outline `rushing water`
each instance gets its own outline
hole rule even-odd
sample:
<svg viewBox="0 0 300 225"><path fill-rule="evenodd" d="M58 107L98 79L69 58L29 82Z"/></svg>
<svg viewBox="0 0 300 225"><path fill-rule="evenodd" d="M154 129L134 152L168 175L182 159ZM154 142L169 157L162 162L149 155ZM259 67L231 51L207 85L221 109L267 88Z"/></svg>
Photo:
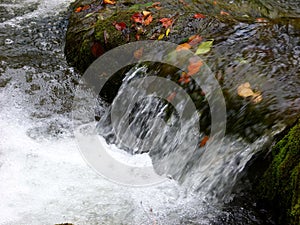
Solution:
<svg viewBox="0 0 300 225"><path fill-rule="evenodd" d="M71 114L72 98L79 76L66 63L63 52L65 31L67 26L66 13L70 1L64 0L46 1L42 0L10 1L0 0L0 126L1 137L0 142L0 224L50 224L68 222L76 224L220 224L219 215L223 215L220 205L211 200L215 197L223 199L232 187L235 180L253 154L258 151L273 133L265 134L251 144L236 136L227 137L224 141L224 148L207 156L207 165L202 165L201 173L195 172L180 185L175 180L169 180L160 185L141 188L131 188L114 184L100 177L86 165L79 152L73 136ZM239 214L239 222L245 217L250 218L252 213L247 211ZM111 144L109 148L120 156L125 153ZM259 225L259 219L252 217L251 222ZM149 157L136 158L148 163ZM126 155L125 159L135 160ZM203 171L207 166L211 169Z"/></svg>

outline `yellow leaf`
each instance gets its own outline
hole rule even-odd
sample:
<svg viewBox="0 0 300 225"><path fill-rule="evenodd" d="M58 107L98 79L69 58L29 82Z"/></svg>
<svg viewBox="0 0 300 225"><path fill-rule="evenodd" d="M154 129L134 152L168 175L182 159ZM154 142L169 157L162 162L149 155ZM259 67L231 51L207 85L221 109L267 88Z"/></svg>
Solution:
<svg viewBox="0 0 300 225"><path fill-rule="evenodd" d="M165 34L161 34L160 36L159 34L158 40L162 40L164 38Z"/></svg>
<svg viewBox="0 0 300 225"><path fill-rule="evenodd" d="M152 13L149 11L143 11L142 13L144 17L146 17Z"/></svg>
<svg viewBox="0 0 300 225"><path fill-rule="evenodd" d="M170 32L170 28L169 27L166 31L166 35L168 38L168 36Z"/></svg>

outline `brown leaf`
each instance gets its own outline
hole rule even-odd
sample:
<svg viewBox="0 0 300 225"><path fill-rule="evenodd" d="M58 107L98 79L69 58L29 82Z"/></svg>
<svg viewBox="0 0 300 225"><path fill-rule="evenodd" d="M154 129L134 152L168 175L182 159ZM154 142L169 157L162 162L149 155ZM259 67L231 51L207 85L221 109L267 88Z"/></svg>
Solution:
<svg viewBox="0 0 300 225"><path fill-rule="evenodd" d="M135 51L134 54L134 58L138 59L142 59L141 58L143 55L143 50L144 50L142 46L141 48Z"/></svg>
<svg viewBox="0 0 300 225"><path fill-rule="evenodd" d="M152 5L152 7L158 10L160 10L162 7L159 5L162 3L158 2L154 2Z"/></svg>
<svg viewBox="0 0 300 225"><path fill-rule="evenodd" d="M90 5L86 5L82 7L82 11L86 10L90 8Z"/></svg>
<svg viewBox="0 0 300 225"><path fill-rule="evenodd" d="M220 15L222 15L229 16L230 14L229 13L222 10L220 11Z"/></svg>
<svg viewBox="0 0 300 225"><path fill-rule="evenodd" d="M238 95L245 98L249 97L254 95L254 92L252 90L249 82L247 82L245 83L240 85L237 90Z"/></svg>
<svg viewBox="0 0 300 225"><path fill-rule="evenodd" d="M188 43L192 46L198 45L201 41L202 43L203 38L201 36L197 35L194 35L190 37L188 41Z"/></svg>
<svg viewBox="0 0 300 225"><path fill-rule="evenodd" d="M198 57L194 57L196 58L192 58L189 60L190 62L187 69L188 71L187 75L190 76L191 76L197 73L203 65L203 64L202 60L199 60Z"/></svg>

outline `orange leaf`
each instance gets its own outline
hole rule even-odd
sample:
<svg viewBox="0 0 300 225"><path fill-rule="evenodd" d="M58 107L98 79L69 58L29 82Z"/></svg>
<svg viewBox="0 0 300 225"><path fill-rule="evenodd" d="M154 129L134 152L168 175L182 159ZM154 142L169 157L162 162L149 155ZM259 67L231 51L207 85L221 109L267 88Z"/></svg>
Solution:
<svg viewBox="0 0 300 225"><path fill-rule="evenodd" d="M199 44L203 40L201 36L197 35L194 35L190 37L188 41L188 43L192 46Z"/></svg>
<svg viewBox="0 0 300 225"><path fill-rule="evenodd" d="M208 140L209 140L209 136L204 136L200 143L200 147L201 147L205 146Z"/></svg>
<svg viewBox="0 0 300 225"><path fill-rule="evenodd" d="M200 13L198 13L193 16L195 19L202 19L206 18L206 16Z"/></svg>
<svg viewBox="0 0 300 225"><path fill-rule="evenodd" d="M142 14L138 12L136 13L135 13L131 16L131 20L136 23L141 23L141 25L144 21L144 17L143 14Z"/></svg>
<svg viewBox="0 0 300 225"><path fill-rule="evenodd" d="M161 24L162 22L162 26L166 28L166 29L172 25L173 21L171 18L163 18L161 19L160 20Z"/></svg>
<svg viewBox="0 0 300 225"><path fill-rule="evenodd" d="M150 24L153 20L153 19L152 15L150 15L145 19L143 24L146 26Z"/></svg>
<svg viewBox="0 0 300 225"><path fill-rule="evenodd" d="M116 3L116 1L112 0L105 0L103 1L105 5L106 4L115 5Z"/></svg>
<svg viewBox="0 0 300 225"><path fill-rule="evenodd" d="M191 80L189 75L185 72L183 72L179 80L178 81L178 82L186 84L190 82Z"/></svg>
<svg viewBox="0 0 300 225"><path fill-rule="evenodd" d="M75 9L76 14L77 13L82 11L82 7L79 7Z"/></svg>
<svg viewBox="0 0 300 225"><path fill-rule="evenodd" d="M220 15L222 15L229 16L230 14L229 13L222 10L220 11Z"/></svg>
<svg viewBox="0 0 300 225"><path fill-rule="evenodd" d="M196 58L192 58L188 61L190 61L190 64L189 64L187 69L188 71L187 75L190 76L191 76L197 73L203 65L203 62L202 61L197 58L199 57L194 57Z"/></svg>
<svg viewBox="0 0 300 225"><path fill-rule="evenodd" d="M187 43L183 43L183 44L178 45L176 49L176 51L186 50L191 48L191 45Z"/></svg>
<svg viewBox="0 0 300 225"><path fill-rule="evenodd" d="M214 1L213 4L216 5L218 4L217 1Z"/></svg>

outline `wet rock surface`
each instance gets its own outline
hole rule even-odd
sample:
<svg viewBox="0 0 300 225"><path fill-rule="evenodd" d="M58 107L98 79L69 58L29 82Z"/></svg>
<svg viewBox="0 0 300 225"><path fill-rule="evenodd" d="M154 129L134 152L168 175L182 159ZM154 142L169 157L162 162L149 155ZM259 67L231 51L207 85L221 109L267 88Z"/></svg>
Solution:
<svg viewBox="0 0 300 225"><path fill-rule="evenodd" d="M300 82L299 78L300 64L300 35L298 12L298 7L294 7L294 2L282 4L282 2L271 4L267 2L253 1L247 3L238 1L233 3L208 1L165 1L158 5L152 2L140 1L117 1L117 5L104 5L97 1L85 1L79 0L72 4L70 8L71 12L65 48L67 60L82 72L98 57L105 52L120 45L137 40L155 40L160 39L178 44L185 43L193 35L199 35L203 41L214 40L211 52L201 55L204 62L209 66L221 85L227 104L229 122L227 124L229 133L239 133L251 142L268 130L274 130L285 124L293 124L297 118L299 113ZM123 70L112 79L103 95L111 102L115 95L127 70ZM237 92L238 87L248 82L255 93L261 93L259 104L248 97L240 97ZM153 20L149 25L135 23L132 18L136 13L141 13L146 10L151 13ZM153 70L160 70L164 77L170 77L176 82L180 81L180 76L175 70L153 66ZM195 101L202 101L201 89L193 87L192 82L183 85ZM163 18L171 18L173 22L168 29L159 21ZM126 29L120 30L115 28L115 23L126 23ZM272 12L281 12L272 15L265 9L272 6ZM283 14L285 9L290 9L289 17ZM77 12L79 7L86 7L87 9ZM201 13L199 18L195 18L197 13ZM170 32L166 35L169 28Z"/></svg>
<svg viewBox="0 0 300 225"><path fill-rule="evenodd" d="M255 1L247 2L237 1L230 3L223 1L218 2L210 1L164 1L159 5L160 9L145 1L117 1L116 6L104 5L97 1L76 1L70 8L71 12L65 50L68 61L82 72L98 57L107 51L120 45L139 40L161 40L168 41L178 44L186 43L191 36L200 35L203 41L214 40L213 45L208 53L201 55L202 59L211 69L221 86L227 105L227 134L237 134L250 143L256 140L263 135L270 136L280 132L287 126L294 124L300 116L300 25L299 6L298 1ZM209 135L210 125L206 122L210 120L209 109L205 96L200 87L196 87L192 81L185 83L179 82L182 77L181 73L167 66L154 64L151 68L162 76L181 84L191 97L203 115L200 122L204 133ZM122 83L127 70L120 72L119 77L114 79L108 86L108 90L105 94L110 103ZM143 10L149 11L153 17L153 21L147 26L137 25L131 19L132 15ZM240 87L248 82L251 86L251 92L260 93L260 101L253 101L252 97L241 96L238 91ZM162 26L160 19L171 17L174 21L167 36L167 28ZM284 202L282 208L285 213L298 213L297 202L292 211ZM116 29L115 23L125 22L127 29L121 30ZM107 139L116 140L111 135L111 129L105 130L102 135L108 134ZM77 8L90 5L87 11L75 12ZM195 13L201 13L205 18L195 18ZM287 170L285 175L290 178L291 170ZM104 121L106 129L110 121ZM268 179L272 179L272 175L268 174ZM299 157L299 151L294 154ZM137 30L140 26L142 31ZM272 187L267 183L268 188ZM280 201L285 202L286 198ZM267 173L271 173L270 168Z"/></svg>

